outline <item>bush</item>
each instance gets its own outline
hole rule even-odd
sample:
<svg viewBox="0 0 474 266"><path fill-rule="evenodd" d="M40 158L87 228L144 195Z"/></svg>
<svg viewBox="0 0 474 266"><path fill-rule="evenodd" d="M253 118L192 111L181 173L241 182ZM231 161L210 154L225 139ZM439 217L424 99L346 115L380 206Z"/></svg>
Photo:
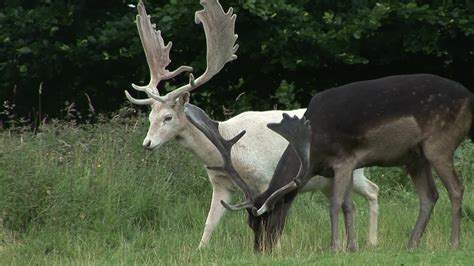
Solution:
<svg viewBox="0 0 474 266"><path fill-rule="evenodd" d="M238 16L236 31L239 35L239 59L229 65L208 84L193 94L193 101L217 118L222 118L227 114L251 109L262 110L275 107L288 108L306 105L315 92L349 82L395 74L429 72L459 81L470 88L474 87L474 75L472 71L474 36L474 5L469 1L394 1L390 0L378 1L365 0L341 1L320 0L276 1L234 0L223 3L226 9L232 5ZM65 102L74 103L77 110L84 113L90 103L101 113L118 109L125 100L123 89L129 88L132 82L142 84L148 80L148 70L134 23L136 1L66 1L37 0L33 1L6 0L0 5L0 100L15 104L19 115L35 121L40 112L40 99L42 99L42 117L57 117ZM193 23L193 13L201 8L196 0L173 1L145 1L154 21L163 32L165 41L173 40L172 61L171 68L184 64L192 65L199 74L205 69L205 42L201 26ZM169 82L175 85L186 82L186 76ZM0 115L0 120L7 120L6 115Z"/></svg>

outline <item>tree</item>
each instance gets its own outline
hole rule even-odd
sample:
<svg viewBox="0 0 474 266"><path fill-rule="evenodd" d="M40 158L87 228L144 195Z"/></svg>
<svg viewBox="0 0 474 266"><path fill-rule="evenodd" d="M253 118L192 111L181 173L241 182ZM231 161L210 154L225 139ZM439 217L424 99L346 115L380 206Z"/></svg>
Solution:
<svg viewBox="0 0 474 266"><path fill-rule="evenodd" d="M223 106L236 112L253 109L290 108L306 105L315 92L348 82L402 73L429 72L459 81L468 87L474 87L474 4L470 1L386 1L355 0L351 1L314 0L221 0L224 7L233 6L238 16L236 30L239 35L239 59L230 64L207 85L193 93L193 101L212 113L214 117L223 117ZM97 111L105 112L117 109L125 100L122 90L130 88L130 83L144 83L148 78L148 71L134 22L136 1L58 1L40 0L32 1L6 0L0 7L0 100L16 104L18 114L35 116L38 111L38 87L42 82L43 113L52 116L58 116L66 101L76 103L78 109L83 110L88 107L87 93ZM165 41L173 40L172 66L191 64L199 74L205 69L205 41L201 26L193 23L194 11L201 9L197 0L171 0L167 1L144 1L158 28L162 30ZM180 77L168 83L162 91L186 82L187 77Z"/></svg>

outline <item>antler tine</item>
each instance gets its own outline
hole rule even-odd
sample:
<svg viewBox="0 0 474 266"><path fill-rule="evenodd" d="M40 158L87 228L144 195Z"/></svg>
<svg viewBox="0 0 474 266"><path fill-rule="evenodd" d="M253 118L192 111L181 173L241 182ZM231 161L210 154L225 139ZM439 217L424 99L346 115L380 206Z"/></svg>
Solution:
<svg viewBox="0 0 474 266"><path fill-rule="evenodd" d="M151 98L143 99L136 99L131 96L128 92L129 91L125 90L125 94L128 100L133 103L139 105L149 105L153 104L153 100Z"/></svg>
<svg viewBox="0 0 474 266"><path fill-rule="evenodd" d="M207 82L223 68L225 64L236 59L237 57L235 53L239 47L235 43L238 37L234 32L235 28L236 15L233 13L233 9L230 7L226 14L218 0L203 0L199 3L204 7L204 9L195 13L195 20L196 24L202 23L206 35L207 51L207 66L206 70L201 76L197 78L193 84L189 83L175 90L164 96L158 96L153 98L160 101L166 101L173 100L184 92L188 92L193 90Z"/></svg>
<svg viewBox="0 0 474 266"><path fill-rule="evenodd" d="M273 123L267 124L268 128L277 133L286 139L295 151L300 161L300 167L298 173L292 181L274 192L268 197L263 205L257 211L256 207L252 209L254 216L259 216L272 209L276 202L285 196L285 195L299 187L303 179L308 176L310 168L310 154L311 132L310 122L303 117L300 120L297 116L291 117L284 112L282 121L279 123Z"/></svg>
<svg viewBox="0 0 474 266"><path fill-rule="evenodd" d="M161 35L161 31L155 29L156 25L151 23L150 17L146 12L145 6L141 0L137 5L138 13L136 17L136 23L141 41L146 57L150 73L150 81L148 85L142 86L138 86L132 83L132 87L137 90L146 92L149 97L161 101L157 87L160 81L173 78L181 73L186 71L188 72L192 71L192 68L188 66L181 66L171 72L166 69L171 61L169 57L170 50L172 46L172 42L169 42L166 46Z"/></svg>
<svg viewBox="0 0 474 266"><path fill-rule="evenodd" d="M220 171L227 173L231 178L234 184L240 188L244 193L246 197L246 200L240 204L232 205L222 202L223 206L230 210L239 210L245 208L249 208L253 206L253 199L256 193L245 182L240 176L233 166L231 159L231 152L232 146L240 140L246 132L242 131L230 140L225 140L220 134L218 130L219 124L209 118L203 110L188 103L185 106L185 114L189 121L205 135L213 144L217 148L223 159L223 166L217 167L208 167L208 169Z"/></svg>

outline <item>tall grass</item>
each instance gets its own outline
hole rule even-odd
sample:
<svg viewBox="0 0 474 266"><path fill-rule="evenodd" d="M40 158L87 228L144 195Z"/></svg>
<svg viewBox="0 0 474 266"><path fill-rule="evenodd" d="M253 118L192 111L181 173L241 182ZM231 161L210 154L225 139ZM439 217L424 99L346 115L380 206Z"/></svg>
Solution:
<svg viewBox="0 0 474 266"><path fill-rule="evenodd" d="M0 262L8 264L126 264L183 264L300 263L345 264L349 263L372 264L394 263L399 264L468 264L474 261L474 201L472 176L474 172L474 146L466 141L456 154L457 168L464 178L466 187L462 225L462 247L458 250L451 250L448 245L450 230L450 205L444 189L439 185L441 196L419 248L413 251L406 251L405 246L418 211L418 201L409 179L404 172L396 168L390 169L374 168L368 171L370 178L380 186L379 247L367 246L367 205L360 197L354 196L357 206L357 235L361 251L354 254L329 252L329 218L326 199L317 193L300 195L294 205L283 237L281 250L265 255L255 255L252 250L252 234L247 226L245 213L232 213L226 216L214 235L208 248L201 251L196 250L203 228L211 196L211 189L203 167L196 156L173 142L154 153L146 152L140 147L147 125L143 119L117 120L92 126L73 127L58 123L44 126L40 134L1 132L0 137Z"/></svg>

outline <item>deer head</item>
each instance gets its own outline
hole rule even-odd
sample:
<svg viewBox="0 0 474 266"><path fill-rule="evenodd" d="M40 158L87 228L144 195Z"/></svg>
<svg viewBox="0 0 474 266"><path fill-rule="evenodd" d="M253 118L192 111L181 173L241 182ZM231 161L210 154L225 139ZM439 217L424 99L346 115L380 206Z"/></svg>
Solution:
<svg viewBox="0 0 474 266"><path fill-rule="evenodd" d="M145 92L149 98L143 99L135 99L125 90L125 96L134 104L151 106L151 111L149 115L150 125L147 135L143 143L144 148L152 150L159 147L179 134L185 127L186 119L183 112L185 103L189 101L190 92L208 81L222 69L226 63L235 60L238 47L235 43L237 36L234 32L236 16L231 8L225 13L218 0L202 0L201 4L204 9L195 13L195 23L202 24L205 32L207 48L207 67L204 73L195 80L193 74L189 74L189 83L165 95L161 96L157 87L161 81L170 79L184 72L192 72L192 68L188 66L181 66L171 72L166 69L170 62L169 53L173 43L165 44L160 31L155 29L156 25L151 23L150 16L146 14L145 6L141 0L137 6L138 14L135 20L146 57L150 73L150 82L144 86L131 85L135 90Z"/></svg>
<svg viewBox="0 0 474 266"><path fill-rule="evenodd" d="M278 240L280 235L283 230L290 206L300 187L302 182L304 182L311 176L310 159L310 152L312 132L309 121L303 116L300 120L297 116L291 117L287 114L283 114L283 118L280 123L271 123L266 126L286 139L290 145L283 154L273 176L268 189L254 198L253 207L248 210L248 224L254 233L254 249L259 252L271 250L273 246ZM292 181L285 185L280 186L280 180L274 176L288 175L294 177ZM273 191L274 186L281 187Z"/></svg>
<svg viewBox="0 0 474 266"><path fill-rule="evenodd" d="M248 186L233 166L231 159L231 149L245 133L244 130L230 140L225 140L220 134L218 130L219 124L211 119L199 108L190 104L186 104L185 113L188 120L206 136L217 149L223 158L223 166L207 167L210 169L224 172L231 178L233 183L244 193L246 199L242 202L234 205L221 201L222 205L227 209L233 211L247 209L249 216L248 224L254 232L255 236L255 249L261 251L274 244L284 226L284 222L289 208L277 208L276 212L269 214L276 204L290 205L293 196L286 200L280 200L286 195L299 187L299 180L307 177L310 170L309 164L310 154L311 127L308 122L304 117L300 119L296 116L292 118L285 113L281 122L266 125L272 130L279 134L288 140L300 163L299 170L293 181L276 191L268 197L265 192L257 195L256 189Z"/></svg>

